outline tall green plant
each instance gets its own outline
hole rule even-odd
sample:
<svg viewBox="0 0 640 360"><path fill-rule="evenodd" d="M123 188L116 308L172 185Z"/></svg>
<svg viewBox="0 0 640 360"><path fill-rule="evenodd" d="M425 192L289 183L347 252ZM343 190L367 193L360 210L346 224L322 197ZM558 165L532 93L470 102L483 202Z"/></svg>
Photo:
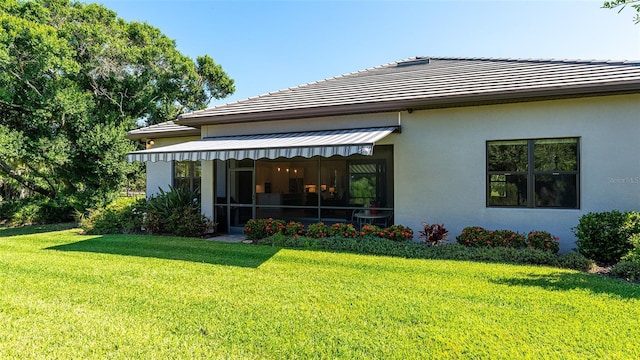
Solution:
<svg viewBox="0 0 640 360"><path fill-rule="evenodd" d="M210 225L210 221L200 213L200 196L196 191L183 187L174 188L170 186L168 191L159 188L159 194L148 199L147 206L147 212L145 220L145 226L147 230L153 233L168 233L183 236L199 236L206 232Z"/></svg>
<svg viewBox="0 0 640 360"><path fill-rule="evenodd" d="M583 255L595 261L606 263L615 263L632 248L629 237L634 234L640 233L640 213L634 212L621 212L617 210L613 210L608 212L592 213L587 213L580 218L577 226L572 229L578 240L576 242L578 251Z"/></svg>

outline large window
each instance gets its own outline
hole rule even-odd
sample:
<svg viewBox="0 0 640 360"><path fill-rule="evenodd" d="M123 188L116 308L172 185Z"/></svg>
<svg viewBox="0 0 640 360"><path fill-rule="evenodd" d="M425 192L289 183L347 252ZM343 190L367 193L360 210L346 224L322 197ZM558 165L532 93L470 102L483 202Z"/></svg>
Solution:
<svg viewBox="0 0 640 360"><path fill-rule="evenodd" d="M308 221L340 221L351 220L353 212L364 207L375 207L385 211L393 211L393 154L391 146L376 146L375 154L371 156L354 155L347 158L338 156L327 158L322 157L263 160L256 161L255 167L256 217L266 217L282 218L289 220Z"/></svg>
<svg viewBox="0 0 640 360"><path fill-rule="evenodd" d="M201 171L200 162L184 161L174 161L174 170L173 185L175 188L184 187L191 190L200 191L200 187Z"/></svg>
<svg viewBox="0 0 640 360"><path fill-rule="evenodd" d="M553 208L579 208L579 140L575 138L563 138L559 139L538 139L503 141L487 141L487 206Z"/></svg>

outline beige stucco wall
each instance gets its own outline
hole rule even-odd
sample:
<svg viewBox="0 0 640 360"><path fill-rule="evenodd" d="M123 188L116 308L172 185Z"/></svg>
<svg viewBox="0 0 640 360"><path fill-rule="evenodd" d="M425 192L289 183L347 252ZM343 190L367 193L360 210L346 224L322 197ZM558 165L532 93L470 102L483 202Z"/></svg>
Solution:
<svg viewBox="0 0 640 360"><path fill-rule="evenodd" d="M263 122L259 122L232 124L226 124L202 127L202 136L206 137L236 135L261 134L266 134L309 131L320 131L336 129L362 128L373 127L393 126L398 125L398 112L386 113L328 117L305 119L281 120Z"/></svg>
<svg viewBox="0 0 640 360"><path fill-rule="evenodd" d="M395 189L395 221L418 230L422 221L442 223L449 229L451 241L465 226L476 225L494 229L504 228L523 232L533 230L547 230L560 237L562 251L567 251L574 247L574 236L570 228L576 225L580 216L590 211L623 210L640 210L640 95L627 95L538 102L419 111L402 114L402 133L386 138L394 143ZM486 140L542 138L549 137L581 137L580 167L581 208L577 210L486 208Z"/></svg>

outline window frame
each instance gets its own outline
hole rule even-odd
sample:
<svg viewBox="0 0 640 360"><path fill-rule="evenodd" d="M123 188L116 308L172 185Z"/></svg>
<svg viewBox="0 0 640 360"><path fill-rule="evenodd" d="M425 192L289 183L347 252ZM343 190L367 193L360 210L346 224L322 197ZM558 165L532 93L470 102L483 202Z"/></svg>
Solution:
<svg viewBox="0 0 640 360"><path fill-rule="evenodd" d="M580 173L581 171L581 137L572 137L537 138L523 139L513 139L487 140L485 146L485 166L486 174L485 178L486 208L519 208L548 209L579 210L581 205ZM535 142L544 140L575 140L576 144L576 170L535 170ZM575 175L575 186L576 206L542 206L536 205L536 176L543 176L546 175L558 176L569 175ZM527 157L526 171L502 171L490 170L490 144L504 142L514 142L517 141L526 141ZM523 205L491 205L491 186L492 182L491 177L496 175L511 176L526 176L526 203Z"/></svg>
<svg viewBox="0 0 640 360"><path fill-rule="evenodd" d="M176 172L177 163L189 163L188 171L188 175L185 177L180 177L180 179L188 179L189 185L189 190L194 191L200 193L201 185L201 171L200 176L196 176L196 166L201 166L201 163L198 161L192 161L186 160L184 161L172 161L172 185L175 189L177 183L176 179L178 179Z"/></svg>

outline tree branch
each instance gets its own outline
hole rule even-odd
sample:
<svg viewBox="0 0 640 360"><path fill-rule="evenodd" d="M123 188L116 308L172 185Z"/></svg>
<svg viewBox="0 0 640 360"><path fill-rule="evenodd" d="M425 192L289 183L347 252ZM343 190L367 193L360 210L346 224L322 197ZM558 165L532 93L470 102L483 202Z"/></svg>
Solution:
<svg viewBox="0 0 640 360"><path fill-rule="evenodd" d="M25 187L35 192L45 196L49 198L55 198L55 193L52 193L46 189L37 185L32 183L28 180L14 171L11 166L4 161L5 160L0 160L0 170L7 176L17 181Z"/></svg>

